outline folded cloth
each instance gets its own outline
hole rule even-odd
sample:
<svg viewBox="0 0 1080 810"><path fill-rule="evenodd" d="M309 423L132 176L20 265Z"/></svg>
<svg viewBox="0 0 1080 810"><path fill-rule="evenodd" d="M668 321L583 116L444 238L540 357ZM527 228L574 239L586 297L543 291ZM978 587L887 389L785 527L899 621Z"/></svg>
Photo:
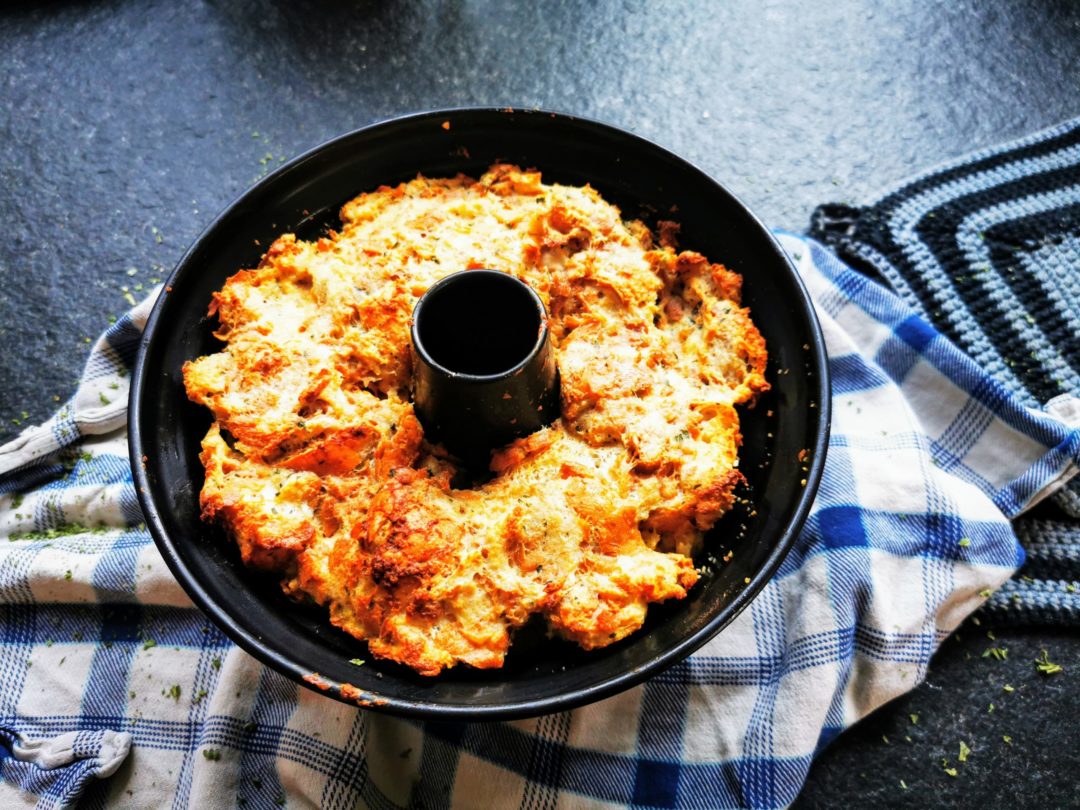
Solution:
<svg viewBox="0 0 1080 810"><path fill-rule="evenodd" d="M17 803L33 804L39 808L62 807L69 803L70 797L80 795L91 778L104 778L115 772L129 753L130 735L117 733L110 730L86 731L75 731L27 743L6 729L0 729L0 737L8 755L2 765L3 778L27 788L20 796L14 797L4 807L13 807Z"/></svg>
<svg viewBox="0 0 1080 810"><path fill-rule="evenodd" d="M98 339L76 396L53 419L0 449L0 530L11 542L0 544L0 806L40 800L41 805L189 806L311 804L329 807L564 806L781 807L795 799L815 753L842 729L919 682L937 645L1011 575L1024 557L1009 521L1064 485L1080 463L1076 400L1056 399L1046 411L1026 406L884 286L847 267L815 242L781 235L813 297L825 336L833 381L833 425L825 473L808 523L778 573L736 621L695 655L634 689L583 709L516 722L482 724L405 721L338 703L269 671L233 645L188 600L167 570L141 522L131 482L123 424L128 370L152 301L147 300Z"/></svg>
<svg viewBox="0 0 1080 810"><path fill-rule="evenodd" d="M1080 398L1080 121L1073 120L1007 145L995 147L924 173L869 207L830 203L817 208L812 219L810 235L827 243L846 263L888 284L907 303L983 367L1023 403L1035 408L1065 393ZM1043 509L1043 516L1021 520L1015 525L1029 556L1023 570L982 609L996 623L1044 623L1080 626L1080 494L1080 476L1053 496L1055 509Z"/></svg>

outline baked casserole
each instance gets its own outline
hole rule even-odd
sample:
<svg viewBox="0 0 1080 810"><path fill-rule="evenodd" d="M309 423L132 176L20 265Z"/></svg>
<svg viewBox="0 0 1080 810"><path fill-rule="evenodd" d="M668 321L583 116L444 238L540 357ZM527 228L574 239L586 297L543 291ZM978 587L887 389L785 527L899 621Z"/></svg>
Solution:
<svg viewBox="0 0 1080 810"><path fill-rule="evenodd" d="M501 666L515 630L539 615L552 633L590 650L608 645L641 628L649 603L684 597L699 577L693 561L706 533L733 504L740 476L738 405L749 405L766 389L764 341L740 302L740 277L696 252L677 249L678 225L661 221L655 234L640 221L628 220L592 188L543 183L538 171L496 164L481 177L424 178L362 194L341 208L341 230L308 242L286 233L269 246L258 267L236 272L212 298L224 349L184 365L188 397L212 410L214 421L202 444L202 517L222 524L247 565L280 574L286 594L327 607L332 623L367 643L371 652L432 676L459 663L487 669ZM549 426L492 453L489 479L463 485L459 465L442 448L427 442L411 405L410 315L417 300L434 282L454 271L477 268L505 271L530 285L545 303L561 381L561 417Z"/></svg>

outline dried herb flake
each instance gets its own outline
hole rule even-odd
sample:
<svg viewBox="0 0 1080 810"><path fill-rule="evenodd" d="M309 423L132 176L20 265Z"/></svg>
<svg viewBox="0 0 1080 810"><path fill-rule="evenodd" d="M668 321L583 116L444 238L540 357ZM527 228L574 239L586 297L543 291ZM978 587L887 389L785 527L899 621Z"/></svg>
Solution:
<svg viewBox="0 0 1080 810"><path fill-rule="evenodd" d="M1048 650L1042 649L1040 657L1035 660L1037 671L1046 676L1049 676L1063 671L1063 667L1048 660Z"/></svg>

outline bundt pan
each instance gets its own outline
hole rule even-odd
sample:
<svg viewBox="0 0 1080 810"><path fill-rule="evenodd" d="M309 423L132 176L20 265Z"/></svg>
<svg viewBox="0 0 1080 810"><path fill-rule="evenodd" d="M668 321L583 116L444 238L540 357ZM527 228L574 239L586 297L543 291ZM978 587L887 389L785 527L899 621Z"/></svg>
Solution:
<svg viewBox="0 0 1080 810"><path fill-rule="evenodd" d="M287 677L343 701L410 717L470 720L517 718L572 708L614 694L685 658L729 624L771 578L798 535L821 476L829 424L829 389L823 339L806 290L773 236L733 194L695 167L657 145L617 128L571 116L540 111L484 108L435 111L390 120L341 136L288 163L246 192L208 227L181 259L149 318L138 356L131 393L129 434L133 471L146 522L166 562L192 599L242 648ZM681 225L680 247L697 250L744 276L743 299L768 344L770 392L752 409L740 409L744 439L739 466L748 479L747 503L726 516L710 533L699 566L712 569L683 600L652 606L644 628L607 648L586 653L570 643L547 638L540 627L528 625L519 632L502 669L481 671L459 666L431 679L368 655L365 644L332 627L324 610L297 604L284 596L275 579L243 568L235 545L217 528L200 522L198 496L204 479L198 449L211 420L208 411L187 401L180 371L185 361L220 349L206 312L211 296L237 269L256 265L264 249L283 231L311 237L336 224L340 205L361 192L417 176L479 175L494 161L541 169L545 182L592 185L628 217L676 219ZM357 657L367 660L362 668L348 663ZM734 552L728 562L718 561L727 549Z"/></svg>

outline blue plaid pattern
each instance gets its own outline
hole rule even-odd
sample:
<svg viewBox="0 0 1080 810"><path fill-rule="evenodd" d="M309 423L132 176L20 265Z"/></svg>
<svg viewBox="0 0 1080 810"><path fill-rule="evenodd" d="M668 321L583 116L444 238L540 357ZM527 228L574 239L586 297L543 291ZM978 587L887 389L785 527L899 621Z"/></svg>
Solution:
<svg viewBox="0 0 1080 810"><path fill-rule="evenodd" d="M1026 407L892 293L806 239L780 235L811 292L824 328L834 384L834 422L826 470L812 514L776 577L734 623L699 652L634 689L575 711L515 722L479 724L406 721L346 706L285 680L233 646L190 602L171 577L141 523L130 479L124 430L127 373L151 302L145 302L98 339L76 396L47 424L27 430L0 455L0 561L0 805L37 797L40 806L265 807L306 803L329 807L784 807L796 797L814 756L848 725L919 682L937 645L1015 571L1024 554L1008 521L1062 486L1080 465L1080 430L1063 419Z"/></svg>
<svg viewBox="0 0 1080 810"><path fill-rule="evenodd" d="M1075 421L1080 381L1080 119L1073 119L1010 143L996 145L930 170L865 206L831 203L819 206L812 215L810 232L852 267L882 281L1026 405L1058 413L1064 421ZM1028 554L1022 571L994 595L980 612L996 624L1043 624L1080 626L1080 544L1080 478L1055 493L1040 519L1026 517L1013 524Z"/></svg>

